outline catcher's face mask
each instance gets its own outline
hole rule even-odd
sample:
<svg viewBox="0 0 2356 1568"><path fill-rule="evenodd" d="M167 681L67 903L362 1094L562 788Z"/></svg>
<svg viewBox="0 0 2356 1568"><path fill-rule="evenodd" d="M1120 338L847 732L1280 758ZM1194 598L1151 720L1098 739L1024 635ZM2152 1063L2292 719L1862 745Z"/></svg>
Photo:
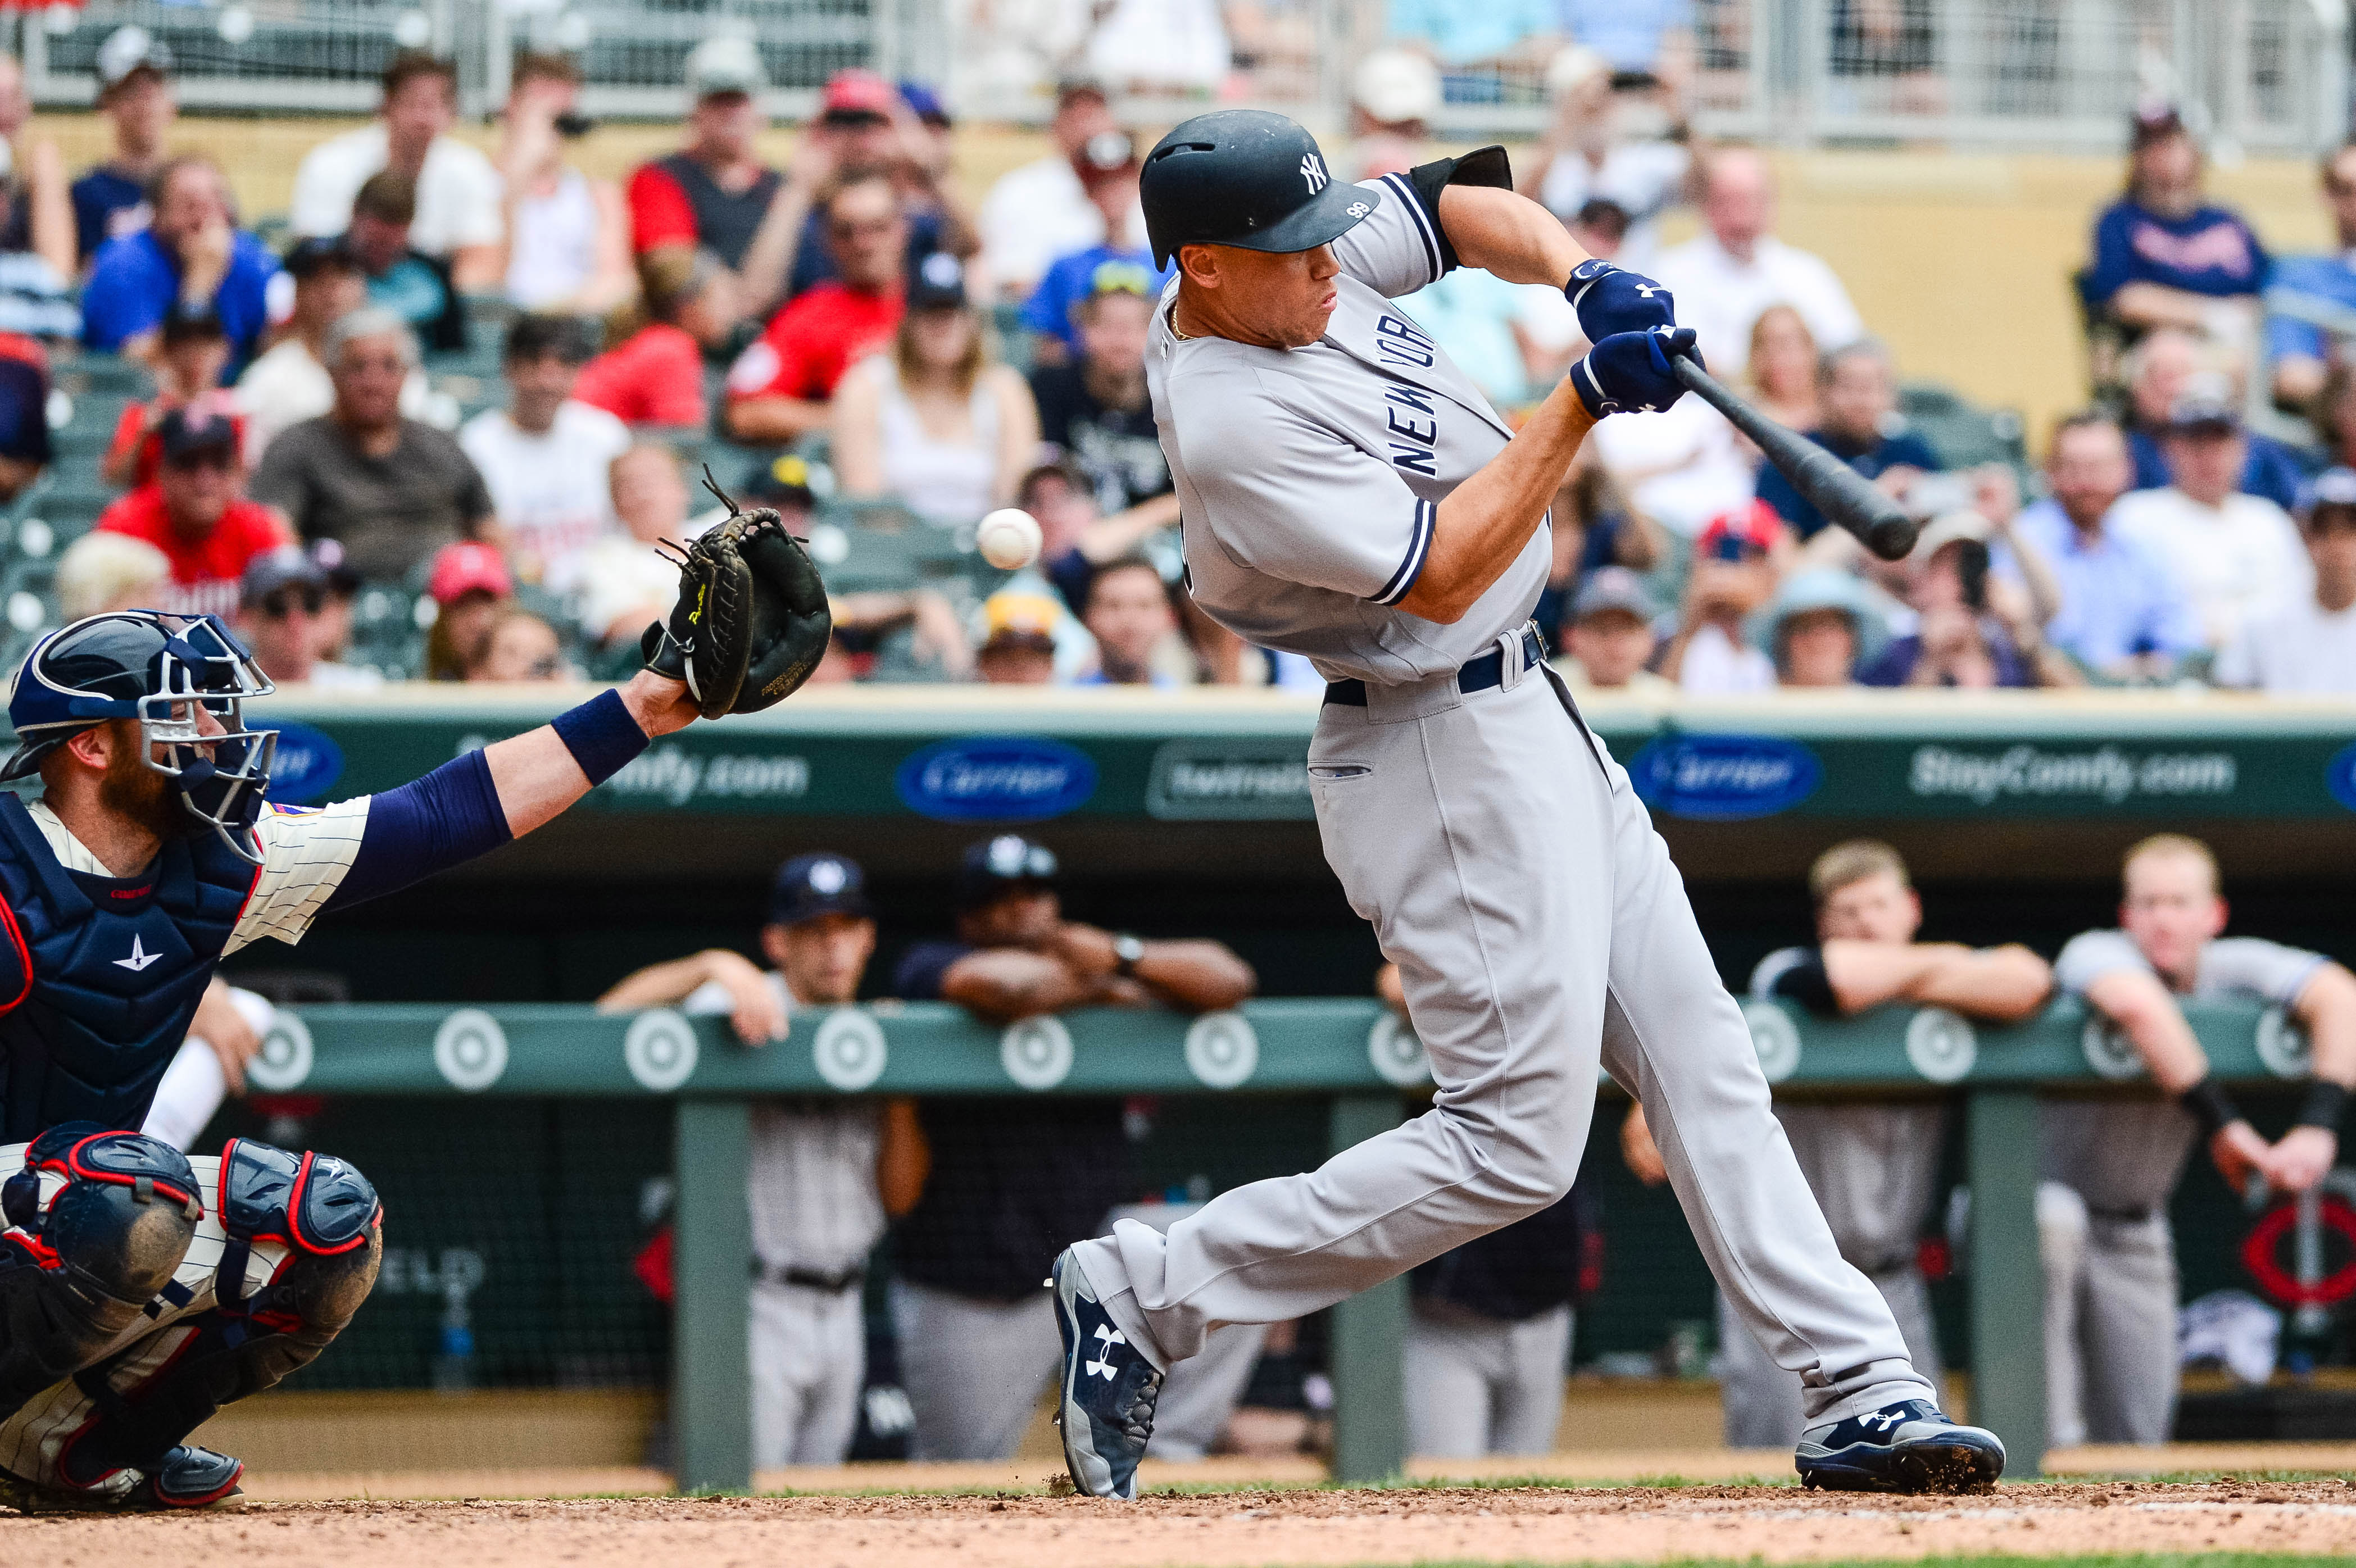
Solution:
<svg viewBox="0 0 2356 1568"><path fill-rule="evenodd" d="M88 617L43 638L17 671L10 689L9 709L19 747L0 773L0 782L26 776L70 736L110 719L135 720L139 727L144 764L172 781L194 828L212 830L239 857L259 866L263 855L251 830L261 811L278 731L244 728L241 705L245 699L268 695L275 687L229 628L213 615L172 615L151 611L125 611Z"/></svg>

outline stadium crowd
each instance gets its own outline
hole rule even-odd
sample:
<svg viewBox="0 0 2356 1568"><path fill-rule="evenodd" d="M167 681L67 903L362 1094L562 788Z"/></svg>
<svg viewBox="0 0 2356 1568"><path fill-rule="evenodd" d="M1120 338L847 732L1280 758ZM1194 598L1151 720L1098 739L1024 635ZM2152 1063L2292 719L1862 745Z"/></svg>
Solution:
<svg viewBox="0 0 2356 1568"><path fill-rule="evenodd" d="M796 511L841 595L825 678L1318 688L1306 661L1244 645L1192 608L1179 585L1178 503L1158 446L1142 368L1151 307L1170 276L1147 250L1137 197L1141 147L1096 76L1060 80L1045 153L970 200L956 176L951 112L926 84L838 70L783 169L760 158L767 74L749 41L717 36L691 51L681 145L615 184L574 167L580 74L562 56L519 55L491 153L457 139L455 68L425 53L393 58L375 120L308 152L274 245L243 224L220 167L174 147L170 54L139 27L122 27L97 57L113 155L74 179L25 124L21 72L0 60L0 131L16 144L0 235L0 489L16 496L81 456L53 452L46 371L112 356L144 368L149 394L123 407L97 477L120 494L55 560L49 617L137 601L235 613L288 680L617 673L664 592L652 546L706 526L687 473L708 463L728 487ZM1922 543L1904 562L1869 560L1700 400L1600 425L1554 507L1555 571L1536 612L1567 676L1587 688L1724 695L1778 688L2208 683L2273 691L2356 690L2356 385L2340 347L2356 329L2356 147L2326 160L2321 184L2343 251L2275 261L2244 221L2203 198L2199 143L2167 104L2136 112L2123 196L2095 220L2081 286L2097 372L2086 410L2057 423L2034 472L1988 418L1906 386L1828 261L1778 239L1773 169L1750 148L1704 145L1684 124L1696 57L1688 6L1425 7L1398 0L1387 40L1355 70L1346 172L1364 178L1413 165L1442 108L1518 60L1552 107L1518 177L1589 249L1668 283L1711 365L1924 519ZM1461 270L1402 303L1513 418L1533 404L1585 347L1560 295ZM1046 545L1037 567L1008 576L973 555L972 523L1009 503L1038 517ZM390 592L402 640L354 647L356 594ZM1667 245L1662 218L1690 206L1699 233Z"/></svg>

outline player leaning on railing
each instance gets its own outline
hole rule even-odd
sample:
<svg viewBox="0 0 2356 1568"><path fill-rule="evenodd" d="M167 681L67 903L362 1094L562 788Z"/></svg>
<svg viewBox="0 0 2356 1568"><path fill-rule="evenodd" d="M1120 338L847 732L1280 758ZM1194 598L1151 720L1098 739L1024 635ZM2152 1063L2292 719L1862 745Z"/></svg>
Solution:
<svg viewBox="0 0 2356 1568"><path fill-rule="evenodd" d="M504 844L553 818L660 737L694 720L767 707L798 688L825 646L830 625L822 584L773 511L733 518L690 547L669 624L648 629L648 669L540 728L467 754L401 788L312 810L265 804L276 732L244 728L241 703L273 689L250 655L218 619L132 611L94 615L43 638L15 675L8 705L19 743L0 781L40 775L39 797L0 796L0 1500L24 1510L198 1508L235 1495L242 1465L183 1440L222 1405L269 1388L314 1359L350 1319L374 1283L382 1252L380 1205L369 1182L344 1160L231 1139L218 1155L192 1158L137 1130L220 960L261 936L295 943L319 914L389 892Z"/></svg>

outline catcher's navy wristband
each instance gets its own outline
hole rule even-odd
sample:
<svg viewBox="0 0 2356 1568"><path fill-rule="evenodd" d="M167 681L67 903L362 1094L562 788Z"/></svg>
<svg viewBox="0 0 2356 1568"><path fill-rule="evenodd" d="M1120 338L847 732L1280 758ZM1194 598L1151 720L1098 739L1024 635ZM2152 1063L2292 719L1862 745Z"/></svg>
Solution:
<svg viewBox="0 0 2356 1568"><path fill-rule="evenodd" d="M650 741L616 690L609 688L590 701L561 714L552 721L553 728L594 786L604 783L646 750Z"/></svg>

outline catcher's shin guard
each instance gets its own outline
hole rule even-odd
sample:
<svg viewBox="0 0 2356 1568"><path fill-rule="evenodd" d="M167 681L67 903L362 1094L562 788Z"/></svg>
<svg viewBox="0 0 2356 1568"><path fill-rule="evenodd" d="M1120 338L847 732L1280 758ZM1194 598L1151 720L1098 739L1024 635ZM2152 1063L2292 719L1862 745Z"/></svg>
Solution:
<svg viewBox="0 0 2356 1568"><path fill-rule="evenodd" d="M16 1410L41 1391L91 1364L141 1317L143 1310L169 1283L188 1249L202 1211L198 1181L185 1157L168 1145L136 1134L71 1123L46 1132L27 1147L24 1167L0 1186L0 1210L10 1227L0 1238L0 1416Z"/></svg>
<svg viewBox="0 0 2356 1568"><path fill-rule="evenodd" d="M76 1487L93 1487L120 1468L155 1471L171 1450L222 1406L269 1389L312 1360L348 1324L374 1284L382 1259L380 1205L372 1186L351 1165L329 1156L295 1155L246 1140L233 1140L223 1152L220 1176L221 1220L231 1239L216 1277L216 1307L187 1320L190 1336L154 1380L128 1392L112 1388L102 1365L77 1379L98 1409L98 1418L72 1442L59 1462L60 1478ZM249 1297L242 1295L251 1248L263 1241L284 1244L287 1255L269 1282Z"/></svg>

